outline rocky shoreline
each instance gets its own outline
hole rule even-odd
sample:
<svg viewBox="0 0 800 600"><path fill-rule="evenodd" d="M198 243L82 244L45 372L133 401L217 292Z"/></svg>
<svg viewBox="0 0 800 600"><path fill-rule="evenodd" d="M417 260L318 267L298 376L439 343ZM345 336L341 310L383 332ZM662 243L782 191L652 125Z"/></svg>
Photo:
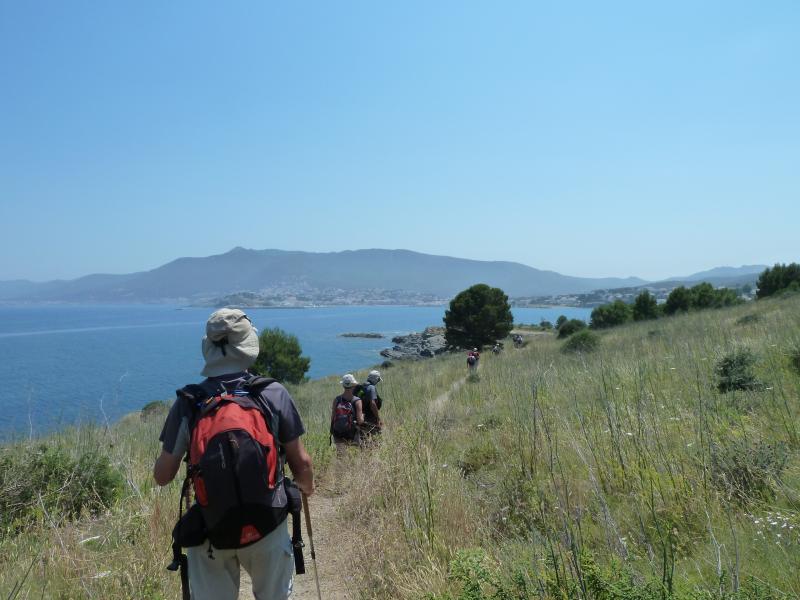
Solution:
<svg viewBox="0 0 800 600"><path fill-rule="evenodd" d="M395 345L391 348L384 349L380 353L383 357L394 360L418 360L426 358L430 358L443 353L447 350L447 344L444 335L445 331L443 327L428 327L422 332L416 332L406 335L393 337L392 341Z"/></svg>

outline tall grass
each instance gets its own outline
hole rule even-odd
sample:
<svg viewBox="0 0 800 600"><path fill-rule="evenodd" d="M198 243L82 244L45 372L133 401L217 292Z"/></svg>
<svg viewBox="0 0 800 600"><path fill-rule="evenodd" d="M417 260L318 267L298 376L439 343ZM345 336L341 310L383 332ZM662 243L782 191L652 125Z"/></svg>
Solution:
<svg viewBox="0 0 800 600"><path fill-rule="evenodd" d="M800 598L800 371L796 366L800 324L800 297L789 298L623 326L603 332L595 352L562 353L563 340L541 335L524 348L482 357L479 377L468 378L462 355L445 356L419 363L402 363L385 371L380 390L387 428L378 448L344 457L335 472L344 520L361 543L347 550L359 580L352 592L363 599L598 598ZM68 450L76 457L88 450L104 455L125 480L120 497L100 508L72 517L41 510L23 531L0 538L0 598L178 598L178 578L163 569L169 561L169 534L177 512L178 483L157 489L150 474L163 414L143 419L133 415L112 427L66 430L43 441ZM335 459L327 441L330 403L339 390L337 377L291 387L308 430L305 440L321 475ZM718 364L743 347L754 356L753 375L760 385L720 392Z"/></svg>
<svg viewBox="0 0 800 600"><path fill-rule="evenodd" d="M479 381L458 387L444 410L445 422L409 419L389 432L380 451L369 457L352 505L360 508L352 516L367 541L359 558L371 575L360 589L363 598L506 598L677 598L800 597L800 470L798 429L800 379L791 362L800 326L800 302L795 298L630 325L605 332L595 353L562 354L555 338L539 338L525 349L484 358ZM718 364L744 347L755 355L755 376L762 385L720 393ZM432 368L414 374L423 380L434 376ZM409 402L422 405L429 396L420 393ZM760 318L736 322L755 311Z"/></svg>

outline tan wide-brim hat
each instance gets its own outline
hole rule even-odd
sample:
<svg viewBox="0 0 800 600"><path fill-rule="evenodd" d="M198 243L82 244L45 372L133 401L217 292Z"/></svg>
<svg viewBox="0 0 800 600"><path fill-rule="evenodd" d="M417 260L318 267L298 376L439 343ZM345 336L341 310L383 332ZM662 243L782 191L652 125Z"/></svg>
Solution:
<svg viewBox="0 0 800 600"><path fill-rule="evenodd" d="M212 377L241 372L253 365L259 353L258 332L244 312L238 309L223 308L213 313L209 318L206 324L206 335L202 341L202 352L206 364L201 372L205 377Z"/></svg>

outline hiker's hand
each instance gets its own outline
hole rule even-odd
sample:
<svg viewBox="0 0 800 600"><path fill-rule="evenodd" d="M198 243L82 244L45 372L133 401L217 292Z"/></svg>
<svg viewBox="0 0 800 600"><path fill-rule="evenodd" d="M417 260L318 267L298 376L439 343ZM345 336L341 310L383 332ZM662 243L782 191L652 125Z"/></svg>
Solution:
<svg viewBox="0 0 800 600"><path fill-rule="evenodd" d="M312 496L314 492L315 488L313 480L309 482L304 482L302 483L295 481L295 483L302 493L308 496Z"/></svg>

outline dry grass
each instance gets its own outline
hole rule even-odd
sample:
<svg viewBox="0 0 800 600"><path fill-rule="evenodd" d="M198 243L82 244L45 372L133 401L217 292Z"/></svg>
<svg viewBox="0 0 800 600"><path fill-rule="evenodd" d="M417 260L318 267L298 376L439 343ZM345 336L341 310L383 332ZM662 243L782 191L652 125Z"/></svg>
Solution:
<svg viewBox="0 0 800 600"><path fill-rule="evenodd" d="M479 377L452 387L467 375L462 356L440 357L429 362L398 365L385 371L381 389L388 428L379 447L339 465L340 509L352 529L342 537L361 541L347 548L361 578L356 590L362 598L770 598L800 597L800 376L793 363L800 338L800 298L795 297L621 327L602 333L599 348L592 354L565 355L554 336L536 336L526 348L483 357ZM150 467L158 449L159 419L128 418L111 429L66 431L46 441L104 452L125 477L124 497L101 513L69 521L44 513L25 533L0 539L0 598L178 598L178 578L163 569L169 561L169 533L177 510L178 483L159 491L151 482ZM305 440L321 472L334 460L327 434L330 402L338 390L338 381L332 377L291 389L309 430ZM735 348L748 347L757 357L754 369L760 388L723 394L717 388L715 365ZM452 388L450 395L433 411L430 403ZM756 484L766 486L764 494L753 494ZM735 494L729 484L749 488Z"/></svg>

